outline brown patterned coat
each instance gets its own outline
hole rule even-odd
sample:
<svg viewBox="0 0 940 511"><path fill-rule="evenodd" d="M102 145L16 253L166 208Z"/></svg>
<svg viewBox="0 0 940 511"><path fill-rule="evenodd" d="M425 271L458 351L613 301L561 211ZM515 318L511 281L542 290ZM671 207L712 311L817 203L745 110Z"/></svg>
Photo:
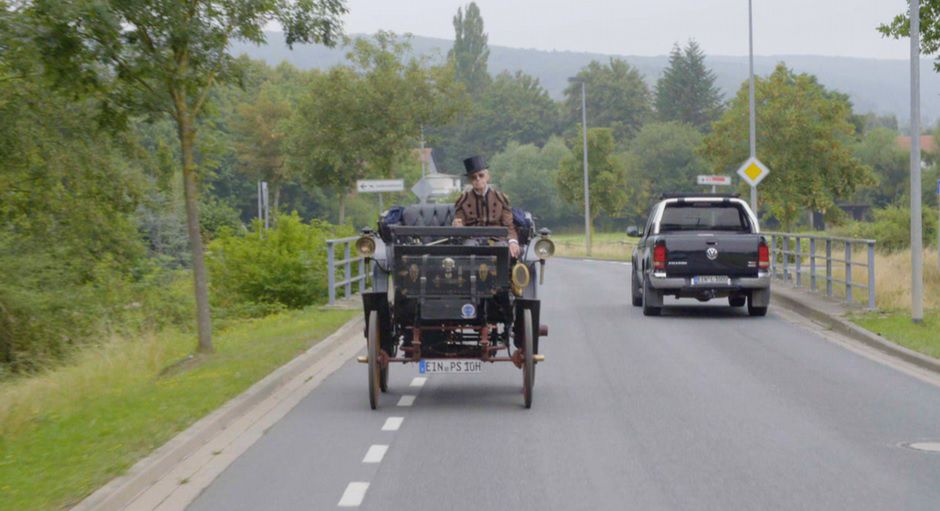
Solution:
<svg viewBox="0 0 940 511"><path fill-rule="evenodd" d="M503 193L496 190L492 187L488 187L485 193L481 195L472 190L465 191L458 199L455 204L455 225L458 219L463 226L505 226L509 231L509 240L518 240L518 235L513 222L512 211L508 197Z"/></svg>

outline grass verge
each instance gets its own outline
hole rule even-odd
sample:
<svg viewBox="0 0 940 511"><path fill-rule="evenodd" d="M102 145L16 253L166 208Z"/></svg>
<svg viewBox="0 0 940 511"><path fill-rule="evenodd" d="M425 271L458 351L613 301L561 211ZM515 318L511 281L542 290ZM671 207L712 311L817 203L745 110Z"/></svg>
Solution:
<svg viewBox="0 0 940 511"><path fill-rule="evenodd" d="M599 259L629 261L637 238L630 238L622 233L602 233L598 232L592 234L592 247L591 258ZM552 234L552 238L556 245L556 255L564 257L587 257L584 234Z"/></svg>
<svg viewBox="0 0 940 511"><path fill-rule="evenodd" d="M180 432L337 329L359 312L313 308L302 311L292 311L234 325L214 336L216 354L190 358L195 342L191 334L168 332L133 340L114 338L95 349L84 350L75 363L44 374L0 384L0 511L61 509L74 504Z"/></svg>
<svg viewBox="0 0 940 511"><path fill-rule="evenodd" d="M855 315L850 319L855 323L868 330L878 334L895 343L936 358L940 358L940 309L930 309L925 312L924 321L920 324L914 324L910 318L910 312L905 310L879 311Z"/></svg>

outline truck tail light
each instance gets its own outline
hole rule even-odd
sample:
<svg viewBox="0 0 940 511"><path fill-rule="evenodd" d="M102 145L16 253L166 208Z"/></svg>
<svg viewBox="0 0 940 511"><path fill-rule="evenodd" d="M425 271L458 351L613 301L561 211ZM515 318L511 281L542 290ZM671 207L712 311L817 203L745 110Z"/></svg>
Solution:
<svg viewBox="0 0 940 511"><path fill-rule="evenodd" d="M770 259L769 250L767 245L765 241L761 241L758 248L758 268L761 270L765 270L769 269L770 263Z"/></svg>
<svg viewBox="0 0 940 511"><path fill-rule="evenodd" d="M668 256L668 252L664 243L659 243L654 246L653 253L653 270L665 270Z"/></svg>

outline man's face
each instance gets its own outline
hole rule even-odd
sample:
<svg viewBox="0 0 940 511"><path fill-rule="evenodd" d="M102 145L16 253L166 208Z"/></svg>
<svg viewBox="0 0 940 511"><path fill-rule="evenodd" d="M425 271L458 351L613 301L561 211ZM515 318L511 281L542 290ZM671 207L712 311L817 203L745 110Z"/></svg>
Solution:
<svg viewBox="0 0 940 511"><path fill-rule="evenodd" d="M472 186L475 191L480 193L484 192L489 182L489 174L488 170L484 169L473 174L468 177Z"/></svg>

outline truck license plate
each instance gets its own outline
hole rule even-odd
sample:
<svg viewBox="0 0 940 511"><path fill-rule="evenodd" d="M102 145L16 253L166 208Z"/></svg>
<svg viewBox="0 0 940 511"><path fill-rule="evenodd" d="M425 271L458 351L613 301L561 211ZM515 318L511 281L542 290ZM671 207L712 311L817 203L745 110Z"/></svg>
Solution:
<svg viewBox="0 0 940 511"><path fill-rule="evenodd" d="M420 374L442 373L449 374L478 373L482 373L482 361L478 360L450 360L446 359L442 360L424 359L419 362L419 370Z"/></svg>
<svg viewBox="0 0 940 511"><path fill-rule="evenodd" d="M729 277L725 276L693 276L691 282L693 286L722 285L726 286L730 286L731 282Z"/></svg>

